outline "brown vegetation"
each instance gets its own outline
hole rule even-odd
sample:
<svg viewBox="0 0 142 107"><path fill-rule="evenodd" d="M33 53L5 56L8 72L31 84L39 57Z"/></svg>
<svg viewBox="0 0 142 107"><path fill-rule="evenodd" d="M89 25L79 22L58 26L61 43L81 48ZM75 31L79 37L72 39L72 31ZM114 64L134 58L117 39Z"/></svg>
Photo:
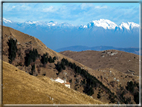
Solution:
<svg viewBox="0 0 142 107"><path fill-rule="evenodd" d="M59 83L52 81L47 77L43 76L37 76L39 77L32 76L28 74L24 71L20 70L14 66L8 63L3 61L3 104L103 104L103 103L77 91L75 91L72 89L70 89Z"/></svg>

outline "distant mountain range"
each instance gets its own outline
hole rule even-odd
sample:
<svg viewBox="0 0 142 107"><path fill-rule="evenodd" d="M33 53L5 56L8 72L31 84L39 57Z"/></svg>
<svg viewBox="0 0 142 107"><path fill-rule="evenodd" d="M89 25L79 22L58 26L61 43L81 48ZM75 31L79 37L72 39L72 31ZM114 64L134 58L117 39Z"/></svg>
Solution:
<svg viewBox="0 0 142 107"><path fill-rule="evenodd" d="M94 47L80 46L69 46L71 47L67 47L55 50L56 52L60 52L70 50L71 51L75 51L79 52L80 51L93 50L98 51L111 50L118 50L126 52L133 53L139 55L139 48L130 48L132 47L128 48L118 48L110 46L98 46Z"/></svg>
<svg viewBox="0 0 142 107"><path fill-rule="evenodd" d="M48 47L54 50L59 49L66 46L68 46L66 47L79 45L84 46L90 46L88 47L97 46L105 46L124 47L139 47L139 24L137 24L133 22L123 22L119 25L107 19L94 20L94 21L89 22L85 25L81 25L75 26L66 22L60 23L53 21L41 22L43 21L29 21L21 23L12 21L7 19L3 18L3 25L6 26L11 27L24 33L34 36L39 39Z"/></svg>
<svg viewBox="0 0 142 107"><path fill-rule="evenodd" d="M59 27L76 27L81 29L84 28L84 29L96 27L100 28L109 29L119 30L123 30L125 29L130 30L138 28L139 30L140 25L133 22L126 22L128 23L122 22L121 25L118 26L117 24L111 21L106 19L102 19L89 22L87 25L83 25L75 26L71 24L65 22L61 23L56 22L52 21L47 22L37 21L29 21L22 23L14 22L10 20L8 20L4 18L3 19L3 24L6 25L10 25L8 26L13 25L17 25L17 26L21 25L28 26L26 25L33 26L39 26L54 27L52 26L56 27L54 26Z"/></svg>

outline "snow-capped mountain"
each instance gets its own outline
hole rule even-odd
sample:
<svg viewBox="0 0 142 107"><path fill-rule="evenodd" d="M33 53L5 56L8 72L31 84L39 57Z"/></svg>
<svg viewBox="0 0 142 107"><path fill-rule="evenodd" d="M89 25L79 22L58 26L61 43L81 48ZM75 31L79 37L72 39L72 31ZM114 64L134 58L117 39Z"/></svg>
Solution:
<svg viewBox="0 0 142 107"><path fill-rule="evenodd" d="M133 22L126 22L128 23L122 22L121 25L117 25L117 24L109 20L105 19L99 19L101 20L96 20L92 21L89 23L87 25L88 28L95 27L101 27L105 29L125 29L129 30L135 28L139 28L140 26L140 25Z"/></svg>
<svg viewBox="0 0 142 107"><path fill-rule="evenodd" d="M6 23L11 23L13 22L7 19L3 18L3 22Z"/></svg>
<svg viewBox="0 0 142 107"><path fill-rule="evenodd" d="M109 20L105 19L99 19L101 20L96 20L89 23L88 26L89 27L93 27L94 26L99 27L103 27L105 29L116 29L114 28L118 25L113 22Z"/></svg>
<svg viewBox="0 0 142 107"><path fill-rule="evenodd" d="M53 21L49 21L47 24L47 26L55 26L59 23Z"/></svg>
<svg viewBox="0 0 142 107"><path fill-rule="evenodd" d="M28 21L24 23L31 25L34 24L36 25L40 25L44 24L38 21Z"/></svg>
<svg viewBox="0 0 142 107"><path fill-rule="evenodd" d="M129 22L127 23L121 22L123 23L119 26L120 28L121 29L126 28L128 30L135 28L139 28L141 26L133 22Z"/></svg>
<svg viewBox="0 0 142 107"><path fill-rule="evenodd" d="M123 22L119 25L118 25L115 23L107 19L102 19L98 20L95 20L90 22L86 25L75 26L72 24L71 24L64 22L60 23L53 21L46 22L38 21L28 21L23 24L31 25L42 26L40 27L45 26L49 26L47 27L51 26L66 27L76 27L85 29L87 28L91 28L95 27L95 28L99 27L97 28L102 28L106 30L107 29L114 29L112 30L121 29L125 29L130 30L135 28L139 28L140 26L140 25L133 22ZM10 24L15 24L18 22L14 22L10 20L8 20L4 18L3 19L4 26L5 25L9 26L7 25ZM24 23L17 23L21 25L22 24Z"/></svg>
<svg viewBox="0 0 142 107"><path fill-rule="evenodd" d="M119 25L111 21L106 19L94 20L85 25L74 26L74 25L65 22L61 23L60 23L53 21L49 21L43 22L45 21L29 21L22 23L18 23L4 18L3 21L3 25L6 26L11 27L22 32L36 37L37 38L38 38L46 45L50 48L54 50L54 49L58 49L66 46L65 45L64 43L67 43L67 46L74 46L74 42L75 44L77 41L77 45L88 46L105 46L124 47L139 47L139 31L140 25L133 22L123 22Z"/></svg>

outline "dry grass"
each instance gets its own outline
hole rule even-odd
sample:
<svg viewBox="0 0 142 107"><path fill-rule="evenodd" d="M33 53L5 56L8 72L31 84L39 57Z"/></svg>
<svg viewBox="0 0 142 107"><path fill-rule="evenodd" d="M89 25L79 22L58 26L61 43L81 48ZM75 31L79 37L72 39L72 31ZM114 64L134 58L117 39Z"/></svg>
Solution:
<svg viewBox="0 0 142 107"><path fill-rule="evenodd" d="M48 77L38 76L39 77L32 76L23 71L20 70L14 66L8 63L3 61L3 104L90 104L103 104L103 103L97 100L95 100L86 95L68 88L63 85L62 84L51 81Z"/></svg>

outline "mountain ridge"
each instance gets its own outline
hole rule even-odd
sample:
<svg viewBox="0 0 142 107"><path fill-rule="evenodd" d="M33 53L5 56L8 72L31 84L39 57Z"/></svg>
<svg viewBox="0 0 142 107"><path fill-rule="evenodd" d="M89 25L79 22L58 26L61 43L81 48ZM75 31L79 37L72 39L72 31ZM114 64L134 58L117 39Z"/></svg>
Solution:
<svg viewBox="0 0 142 107"><path fill-rule="evenodd" d="M71 24L65 23L58 24L58 23L53 21L45 22L43 22L33 21L29 23L33 23L34 24L20 23L15 23L17 22L11 23L3 23L4 26L12 27L13 28L20 31L30 35L34 36L39 39L47 46L51 49L53 50L61 48L65 46L65 45L70 46L77 45L90 46L88 47L97 46L105 46L124 47L139 47L139 27L131 27L131 24L125 24L130 26L125 28L125 27L122 26L122 29L118 26L115 27L115 29L109 29L106 27L112 26L107 23L105 23L106 29L102 27L100 27L104 25L102 25L98 27L93 25L89 27L87 26L89 25L83 25L75 26ZM87 23L91 23L93 22L89 22ZM49 24L50 26L46 25Z"/></svg>
<svg viewBox="0 0 142 107"><path fill-rule="evenodd" d="M115 49L113 50L118 50L127 52L132 53L139 55L139 48L133 47L125 48L121 48L110 46L97 46L93 47L83 46L78 45L76 46L72 46L58 49L54 50L57 52L68 51L66 50L73 51L78 51L76 52L83 51L92 50L99 51L110 50Z"/></svg>
<svg viewBox="0 0 142 107"><path fill-rule="evenodd" d="M140 26L139 24L132 22L123 22L119 25L118 25L111 21L107 19L102 19L98 20L90 21L88 24L84 25L79 25L75 26L71 24L65 22L61 23L56 22L52 21L47 22L37 21L29 21L23 22L24 23L29 25L44 26L50 26L48 27L53 26L61 26L59 27L65 26L72 27L72 26L74 27L83 28L87 29L85 28L96 27L101 27L105 29L119 29L117 28L121 29L126 28L124 29L130 30L134 28L139 28ZM5 24L10 23L13 24L11 23L16 23L18 22L13 22L13 21L5 19L6 18L3 18L3 23ZM21 22L22 23L18 23L21 24L23 23Z"/></svg>

